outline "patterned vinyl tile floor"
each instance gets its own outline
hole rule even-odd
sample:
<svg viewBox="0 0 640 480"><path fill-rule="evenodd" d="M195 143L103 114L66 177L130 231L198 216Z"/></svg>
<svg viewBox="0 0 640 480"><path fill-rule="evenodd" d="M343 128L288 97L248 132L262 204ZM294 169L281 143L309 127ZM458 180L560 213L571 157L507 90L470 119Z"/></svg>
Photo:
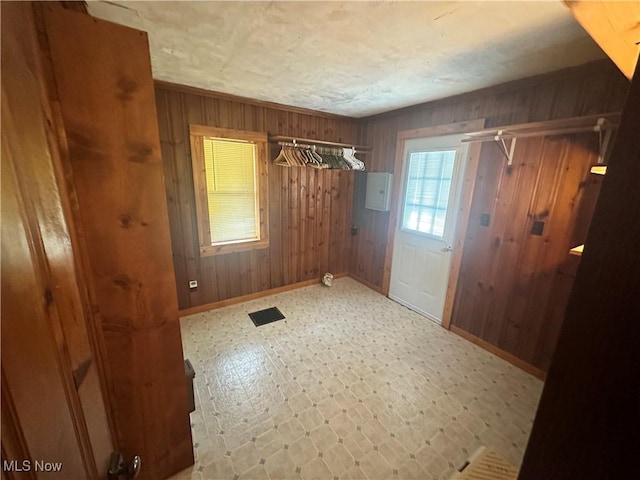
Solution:
<svg viewBox="0 0 640 480"><path fill-rule="evenodd" d="M196 464L172 479L330 479L446 479L481 445L491 448L515 465L520 465L542 388L539 380L348 277L335 280L332 287L312 286L180 319L185 357L190 359L195 369L196 410L191 417ZM278 307L287 319L256 328L247 313L274 306Z"/></svg>

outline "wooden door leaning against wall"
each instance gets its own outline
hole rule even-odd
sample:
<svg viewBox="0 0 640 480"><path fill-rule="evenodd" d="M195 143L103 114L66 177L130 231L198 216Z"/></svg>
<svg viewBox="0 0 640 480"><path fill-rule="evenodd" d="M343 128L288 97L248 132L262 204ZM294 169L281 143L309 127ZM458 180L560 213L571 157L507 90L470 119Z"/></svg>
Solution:
<svg viewBox="0 0 640 480"><path fill-rule="evenodd" d="M70 193L75 200L71 213L79 237L85 275L88 283L92 310L100 313L95 323L96 337L104 346L105 380L108 384L116 445L129 463L135 454L142 458L139 480L166 478L193 464L193 448L189 418L189 411L168 220L148 38L146 33L65 9L49 2L34 2L43 63L46 64L48 92L58 107L56 120L64 150L62 159Z"/></svg>

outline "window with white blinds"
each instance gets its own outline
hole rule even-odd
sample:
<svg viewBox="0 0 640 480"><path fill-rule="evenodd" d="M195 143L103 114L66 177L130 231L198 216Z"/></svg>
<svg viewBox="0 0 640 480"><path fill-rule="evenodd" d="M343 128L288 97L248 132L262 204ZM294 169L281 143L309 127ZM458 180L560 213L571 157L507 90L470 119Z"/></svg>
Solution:
<svg viewBox="0 0 640 480"><path fill-rule="evenodd" d="M235 242L259 240L259 208L256 184L256 144L241 141L217 138L204 138L205 175L206 177L209 224L212 245Z"/></svg>
<svg viewBox="0 0 640 480"><path fill-rule="evenodd" d="M201 255L214 255L268 247L268 206L266 145L267 141L266 134L201 126L190 125L190 135L200 250Z"/></svg>
<svg viewBox="0 0 640 480"><path fill-rule="evenodd" d="M455 149L446 151L412 152L409 157L406 188L402 222L402 229L442 238L444 234L456 153Z"/></svg>

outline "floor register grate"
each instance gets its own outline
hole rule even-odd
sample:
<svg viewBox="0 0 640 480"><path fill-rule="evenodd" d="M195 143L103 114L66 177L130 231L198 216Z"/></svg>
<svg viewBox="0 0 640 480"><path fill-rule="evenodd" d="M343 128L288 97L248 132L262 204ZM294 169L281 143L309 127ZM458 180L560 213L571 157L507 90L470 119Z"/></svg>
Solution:
<svg viewBox="0 0 640 480"><path fill-rule="evenodd" d="M256 327L261 326L280 320L285 319L285 317L280 311L277 307L271 307L266 309L250 313L249 312L249 316L253 322Z"/></svg>

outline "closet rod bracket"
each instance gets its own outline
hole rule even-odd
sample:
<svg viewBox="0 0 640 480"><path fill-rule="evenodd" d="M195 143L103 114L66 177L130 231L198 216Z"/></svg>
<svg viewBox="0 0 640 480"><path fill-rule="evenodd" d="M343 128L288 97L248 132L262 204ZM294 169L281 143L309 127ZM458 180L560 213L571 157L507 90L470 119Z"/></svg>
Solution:
<svg viewBox="0 0 640 480"><path fill-rule="evenodd" d="M598 119L594 130L598 132L599 148L599 153L597 161L598 164L604 164L606 159L607 152L612 135L613 129L604 129L604 134L602 126L608 121L603 117Z"/></svg>
<svg viewBox="0 0 640 480"><path fill-rule="evenodd" d="M497 145L507 160L507 165L510 166L512 165L515 150L516 142L516 137L510 138L509 146L507 149L507 145L503 136L503 130L498 130L496 135L494 136L494 140Z"/></svg>

